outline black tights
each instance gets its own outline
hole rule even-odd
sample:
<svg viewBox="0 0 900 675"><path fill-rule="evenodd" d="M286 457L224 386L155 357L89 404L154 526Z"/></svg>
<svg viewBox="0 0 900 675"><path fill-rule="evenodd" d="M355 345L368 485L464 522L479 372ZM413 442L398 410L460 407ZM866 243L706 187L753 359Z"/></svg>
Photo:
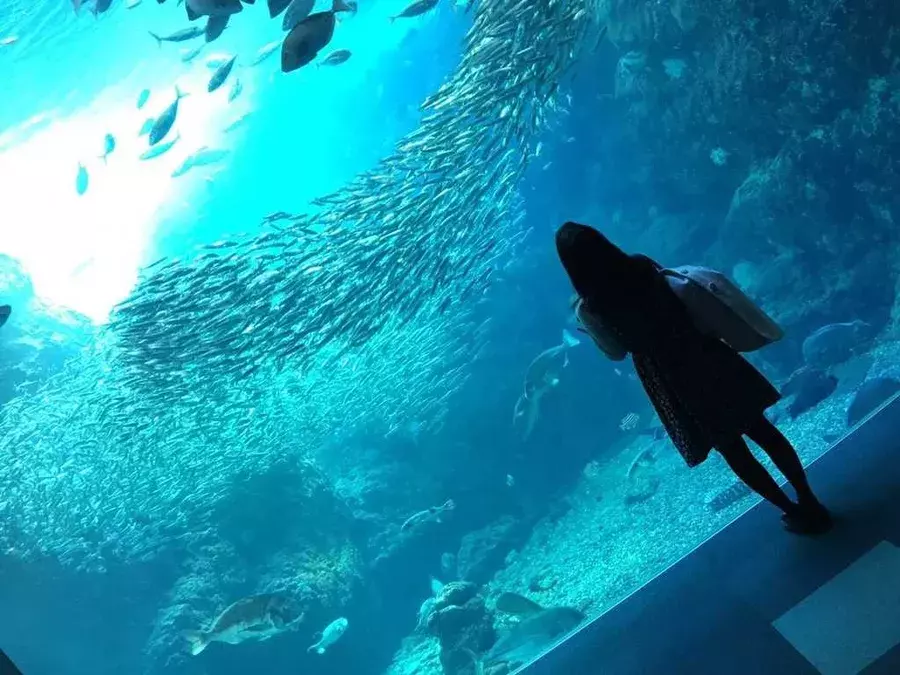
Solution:
<svg viewBox="0 0 900 675"><path fill-rule="evenodd" d="M815 506L818 502L811 489L803 466L794 448L785 436L766 417L762 417L745 431L746 435L764 451L797 492L799 507ZM792 514L798 511L798 505L791 501L775 480L754 456L742 437L739 436L731 442L717 448L738 478L759 495L779 508L786 514Z"/></svg>

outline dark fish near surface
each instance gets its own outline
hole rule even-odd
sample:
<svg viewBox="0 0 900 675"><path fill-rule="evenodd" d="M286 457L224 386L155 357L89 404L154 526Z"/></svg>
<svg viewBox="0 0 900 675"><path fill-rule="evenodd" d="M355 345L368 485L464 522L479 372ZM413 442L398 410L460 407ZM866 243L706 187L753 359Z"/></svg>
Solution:
<svg viewBox="0 0 900 675"><path fill-rule="evenodd" d="M268 6L270 18L274 18L280 15L288 7L292 0L268 0Z"/></svg>
<svg viewBox="0 0 900 675"><path fill-rule="evenodd" d="M193 21L203 16L214 17L229 16L241 12L244 8L239 0L186 0L185 4L188 20Z"/></svg>
<svg viewBox="0 0 900 675"><path fill-rule="evenodd" d="M286 12L283 18L282 27L284 31L291 31L296 25L309 16L313 9L315 4L315 0L293 0L288 7Z"/></svg>
<svg viewBox="0 0 900 675"><path fill-rule="evenodd" d="M178 31L167 36L160 36L149 30L150 35L156 40L159 46L161 46L163 42L183 42L195 39L205 34L204 29L199 27L192 27Z"/></svg>
<svg viewBox="0 0 900 675"><path fill-rule="evenodd" d="M282 71L286 73L291 72L313 61L321 50L331 41L334 32L336 12L350 10L342 0L334 0L332 10L325 12L319 12L311 15L296 25L290 32L283 43L281 57Z"/></svg>
<svg viewBox="0 0 900 675"><path fill-rule="evenodd" d="M171 129L176 119L178 110L178 104L180 100L186 96L175 86L176 98L154 122L149 135L149 144L153 146L163 139Z"/></svg>
<svg viewBox="0 0 900 675"><path fill-rule="evenodd" d="M577 609L566 607L555 607L545 608L522 596L511 593L504 593L497 599L497 610L521 616L521 620L505 635L498 640L485 657L486 664L490 665L502 663L519 664L530 661L555 642L575 628L584 620L585 615Z"/></svg>
<svg viewBox="0 0 900 675"><path fill-rule="evenodd" d="M900 390L900 381L890 377L877 377L865 381L855 393L847 410L847 427L853 427Z"/></svg>
<svg viewBox="0 0 900 675"><path fill-rule="evenodd" d="M210 43L216 40L221 36L228 24L230 17L229 15L222 15L220 16L210 16L207 21L205 28L205 42Z"/></svg>
<svg viewBox="0 0 900 675"><path fill-rule="evenodd" d="M290 623L302 619L302 615L292 618L287 607L288 601L285 596L278 594L262 594L242 599L232 604L219 615L210 628L204 631L188 631L184 636L188 640L192 656L199 654L212 642L218 641L230 644L238 644L248 639L265 639L287 629Z"/></svg>
<svg viewBox="0 0 900 675"><path fill-rule="evenodd" d="M802 351L806 364L815 367L825 368L839 364L850 358L864 338L865 331L870 327L867 323L860 320L855 320L850 322L829 324L820 328L805 339L802 345Z"/></svg>
<svg viewBox="0 0 900 675"><path fill-rule="evenodd" d="M408 6L399 14L390 18L391 22L401 18L410 18L422 15L435 8L438 4L438 0L417 0Z"/></svg>
<svg viewBox="0 0 900 675"><path fill-rule="evenodd" d="M12 312L12 309L10 305L0 305L0 327L6 324Z"/></svg>
<svg viewBox="0 0 900 675"><path fill-rule="evenodd" d="M326 66L339 65L346 62L352 55L351 51L346 49L341 49L333 52L322 61L320 65Z"/></svg>
<svg viewBox="0 0 900 675"><path fill-rule="evenodd" d="M208 85L208 92L212 93L222 86L227 79L233 68L236 58L237 57L233 57L217 69L211 78Z"/></svg>

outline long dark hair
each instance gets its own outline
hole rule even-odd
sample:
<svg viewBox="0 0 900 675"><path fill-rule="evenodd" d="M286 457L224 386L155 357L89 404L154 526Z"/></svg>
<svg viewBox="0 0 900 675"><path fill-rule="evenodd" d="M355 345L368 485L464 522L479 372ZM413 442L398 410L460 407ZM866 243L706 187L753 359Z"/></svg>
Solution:
<svg viewBox="0 0 900 675"><path fill-rule="evenodd" d="M652 344L655 325L654 309L660 293L671 293L659 272L660 267L656 262L644 256L627 254L594 228L567 221L556 233L557 252L576 292L584 301L588 310L595 314L618 338L628 351L643 349Z"/></svg>

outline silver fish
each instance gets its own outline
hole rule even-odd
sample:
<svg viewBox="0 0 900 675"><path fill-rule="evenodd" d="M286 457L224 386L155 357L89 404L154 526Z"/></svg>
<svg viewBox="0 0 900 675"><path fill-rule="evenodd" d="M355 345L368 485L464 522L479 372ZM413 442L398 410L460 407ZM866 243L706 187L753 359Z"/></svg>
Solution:
<svg viewBox="0 0 900 675"><path fill-rule="evenodd" d="M149 144L152 146L160 142L170 131L177 117L179 101L187 95L182 93L176 85L175 90L175 99L154 122L149 134Z"/></svg>

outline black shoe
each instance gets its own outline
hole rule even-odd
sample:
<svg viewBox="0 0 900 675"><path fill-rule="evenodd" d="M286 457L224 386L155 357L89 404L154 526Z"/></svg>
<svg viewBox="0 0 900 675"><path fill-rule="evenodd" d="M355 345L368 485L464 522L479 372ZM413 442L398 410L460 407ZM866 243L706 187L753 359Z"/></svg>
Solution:
<svg viewBox="0 0 900 675"><path fill-rule="evenodd" d="M831 516L827 509L816 501L814 504L798 506L796 510L782 515L782 522L786 530L796 534L811 535L820 535L829 531L833 525Z"/></svg>

